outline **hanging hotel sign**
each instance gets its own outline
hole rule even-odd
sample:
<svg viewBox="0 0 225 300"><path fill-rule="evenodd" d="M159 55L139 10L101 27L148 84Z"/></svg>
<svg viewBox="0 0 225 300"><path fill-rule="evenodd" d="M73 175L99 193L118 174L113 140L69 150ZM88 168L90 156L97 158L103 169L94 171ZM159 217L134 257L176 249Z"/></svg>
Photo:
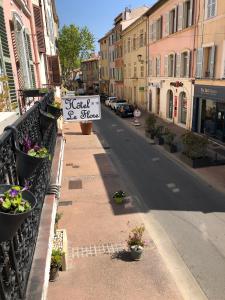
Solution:
<svg viewBox="0 0 225 300"><path fill-rule="evenodd" d="M101 119L101 110L100 99L99 95L94 95L90 96L82 96L68 97L66 96L62 98L63 108L63 115L64 121L82 121L97 120Z"/></svg>
<svg viewBox="0 0 225 300"><path fill-rule="evenodd" d="M170 82L170 86L178 87L182 87L183 85L183 83L178 81L174 81L176 82Z"/></svg>

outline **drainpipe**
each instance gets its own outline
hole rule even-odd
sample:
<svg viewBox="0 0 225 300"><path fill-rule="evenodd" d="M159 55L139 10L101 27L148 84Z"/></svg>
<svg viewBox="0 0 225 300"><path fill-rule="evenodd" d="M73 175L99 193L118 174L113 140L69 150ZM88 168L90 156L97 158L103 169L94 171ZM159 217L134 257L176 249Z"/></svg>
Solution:
<svg viewBox="0 0 225 300"><path fill-rule="evenodd" d="M39 56L37 44L35 39L36 33L34 21L34 18L32 6L32 0L28 0L28 7L31 13L30 23L31 27L31 34L33 47L34 53L34 62L37 78L37 84L39 88L40 86L40 77L39 64L40 64L39 60Z"/></svg>

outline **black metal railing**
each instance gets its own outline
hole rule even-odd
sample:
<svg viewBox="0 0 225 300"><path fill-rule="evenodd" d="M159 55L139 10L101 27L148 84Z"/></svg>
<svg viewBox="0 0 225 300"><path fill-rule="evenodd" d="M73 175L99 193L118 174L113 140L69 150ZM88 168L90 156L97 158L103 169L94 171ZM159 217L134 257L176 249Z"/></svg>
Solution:
<svg viewBox="0 0 225 300"><path fill-rule="evenodd" d="M31 189L36 198L38 203L32 214L25 221L11 241L4 242L0 243L0 300L16 300L23 299L26 292L27 284L32 263L38 231L39 224L44 198L47 190L50 177L51 165L51 160L46 159L35 171L30 179ZM19 184L16 166L15 143L16 137L21 144L27 134L35 141L41 142L49 151L53 158L57 134L57 122L53 122L51 126L44 132L41 130L40 119L40 108L46 111L47 103L53 101L53 94L47 94L41 101L34 104L34 106L22 116L0 136L0 184Z"/></svg>

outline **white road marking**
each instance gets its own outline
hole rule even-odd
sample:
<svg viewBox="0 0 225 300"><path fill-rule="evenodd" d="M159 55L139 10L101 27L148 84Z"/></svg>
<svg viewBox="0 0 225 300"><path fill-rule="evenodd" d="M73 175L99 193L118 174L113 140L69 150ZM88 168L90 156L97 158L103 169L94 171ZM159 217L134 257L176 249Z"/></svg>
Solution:
<svg viewBox="0 0 225 300"><path fill-rule="evenodd" d="M155 162L160 160L160 158L156 157L151 159L153 160L151 161Z"/></svg>
<svg viewBox="0 0 225 300"><path fill-rule="evenodd" d="M174 183L169 183L168 182L167 187L171 189L176 187L176 184Z"/></svg>
<svg viewBox="0 0 225 300"><path fill-rule="evenodd" d="M176 193L180 192L180 189L179 188L175 188L171 190L174 192L172 193Z"/></svg>

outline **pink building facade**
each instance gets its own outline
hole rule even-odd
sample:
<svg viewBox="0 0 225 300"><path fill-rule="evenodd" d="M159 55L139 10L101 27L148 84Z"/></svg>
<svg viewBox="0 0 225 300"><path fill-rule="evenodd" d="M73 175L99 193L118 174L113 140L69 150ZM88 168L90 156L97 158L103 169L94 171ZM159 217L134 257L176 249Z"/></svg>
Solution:
<svg viewBox="0 0 225 300"><path fill-rule="evenodd" d="M191 129L192 107L194 84L193 80L195 72L194 67L195 63L194 60L195 54L196 6L197 1L189 0L161 0L151 7L147 13L148 17L148 47L147 51L148 57L148 95L147 100L148 106L148 110L158 115L169 122L172 122L188 129Z"/></svg>

